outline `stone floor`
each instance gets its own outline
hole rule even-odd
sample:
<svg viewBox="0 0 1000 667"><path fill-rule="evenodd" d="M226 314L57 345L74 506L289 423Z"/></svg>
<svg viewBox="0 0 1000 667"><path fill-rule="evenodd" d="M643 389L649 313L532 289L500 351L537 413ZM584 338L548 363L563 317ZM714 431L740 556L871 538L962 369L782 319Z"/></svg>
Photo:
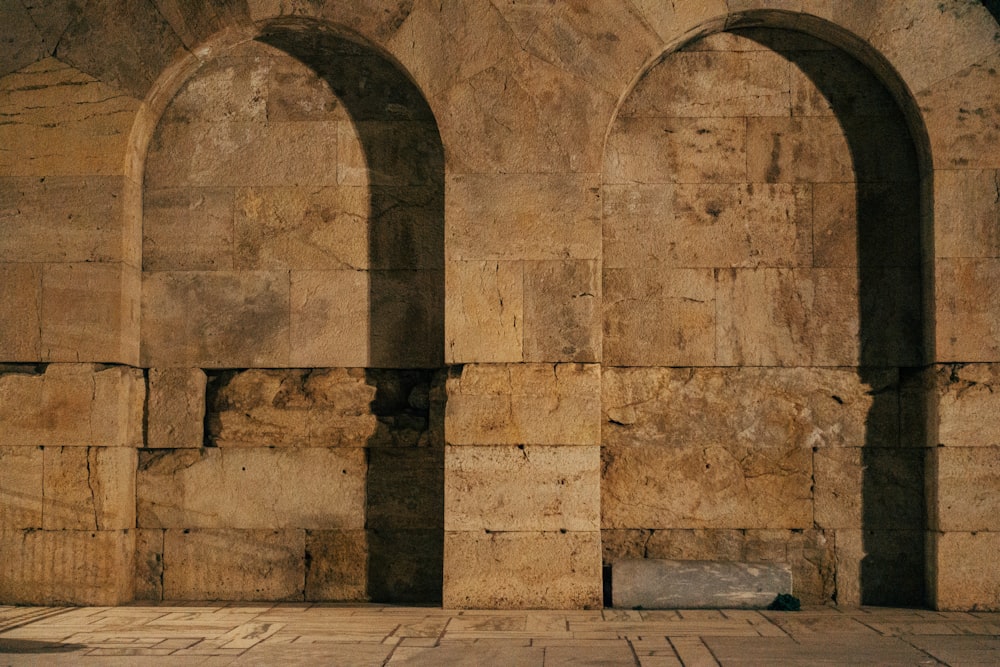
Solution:
<svg viewBox="0 0 1000 667"><path fill-rule="evenodd" d="M1000 665L1000 613L954 613L882 608L847 609L820 607L794 612L704 610L690 611L453 611L434 608L294 603L165 603L106 608L0 607L0 665L242 665L246 664L407 665L638 665L642 666L878 664L883 665Z"/></svg>

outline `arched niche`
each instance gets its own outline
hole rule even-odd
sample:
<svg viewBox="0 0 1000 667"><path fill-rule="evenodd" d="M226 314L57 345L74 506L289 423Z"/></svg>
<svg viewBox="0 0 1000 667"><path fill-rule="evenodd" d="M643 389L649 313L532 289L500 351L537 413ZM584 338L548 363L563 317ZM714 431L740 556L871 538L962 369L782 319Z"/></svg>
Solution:
<svg viewBox="0 0 1000 667"><path fill-rule="evenodd" d="M931 353L924 295L932 293L924 267L930 228L928 150L917 110L886 63L840 29L813 18L768 11L731 16L724 32L703 32L652 62L623 99L607 136L604 160L602 533L607 564L621 556L785 562L792 566L797 593L807 601L882 604L924 603L924 452L927 424L920 373Z"/></svg>
<svg viewBox="0 0 1000 667"><path fill-rule="evenodd" d="M204 443L197 458L167 438L141 459L137 488L141 529L165 531L163 597L366 599L389 601L440 601L443 551L443 151L435 120L420 91L393 59L359 39L309 19L278 19L259 26L253 37L226 35L178 70L176 86L151 129L142 182L142 312L140 358L150 372L150 395L177 402L204 390ZM220 590L178 584L184 565L180 556L236 540L230 550L267 553L274 538L289 550L271 578L247 564L245 577ZM279 538L260 537L272 529L282 531Z"/></svg>

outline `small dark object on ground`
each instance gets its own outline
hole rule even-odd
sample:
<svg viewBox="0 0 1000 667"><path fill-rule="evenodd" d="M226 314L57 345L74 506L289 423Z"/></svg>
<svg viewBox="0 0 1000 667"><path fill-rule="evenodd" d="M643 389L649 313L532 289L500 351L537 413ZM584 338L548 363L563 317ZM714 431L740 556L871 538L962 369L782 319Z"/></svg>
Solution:
<svg viewBox="0 0 1000 667"><path fill-rule="evenodd" d="M799 599L792 595L783 593L778 595L772 603L768 606L768 610L787 611L800 611L800 603Z"/></svg>

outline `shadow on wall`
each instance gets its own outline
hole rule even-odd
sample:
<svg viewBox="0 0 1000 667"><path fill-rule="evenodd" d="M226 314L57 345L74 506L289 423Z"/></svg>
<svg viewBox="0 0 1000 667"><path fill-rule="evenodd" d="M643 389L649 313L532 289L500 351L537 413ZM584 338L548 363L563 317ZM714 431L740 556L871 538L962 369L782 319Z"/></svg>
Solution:
<svg viewBox="0 0 1000 667"><path fill-rule="evenodd" d="M925 361L921 232L921 186L917 152L904 116L894 101L880 106L877 115L870 112L872 98L892 99L882 83L864 66L839 50L820 52L790 52L780 47L782 31L750 29L733 31L781 53L810 78L829 103L847 138L856 180L857 257L860 348L858 378L871 388L873 402L866 419L865 440L862 452L862 525L861 600L864 605L924 605L924 533L926 525L924 491L924 450L927 420L920 368Z"/></svg>
<svg viewBox="0 0 1000 667"><path fill-rule="evenodd" d="M366 374L368 384L377 388L372 408L379 422L378 431L368 442L367 506L368 588L372 601L440 602L443 570L443 386L442 382L444 313L444 156L434 116L420 92L393 62L371 49L304 21L286 20L268 26L258 40L282 50L309 66L327 83L348 112L354 124L367 173L370 196L369 217L369 369Z"/></svg>

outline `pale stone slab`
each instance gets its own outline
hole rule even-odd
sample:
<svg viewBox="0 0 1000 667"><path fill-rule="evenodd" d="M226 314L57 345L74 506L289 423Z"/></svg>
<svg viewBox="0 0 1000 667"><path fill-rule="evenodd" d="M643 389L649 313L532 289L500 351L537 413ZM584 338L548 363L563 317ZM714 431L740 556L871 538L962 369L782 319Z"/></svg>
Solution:
<svg viewBox="0 0 1000 667"><path fill-rule="evenodd" d="M372 316L370 303L371 277L367 272L347 269L324 271L291 271L290 298L291 308L289 329L290 343L290 365L309 367L363 367L370 364L369 338L371 334Z"/></svg>
<svg viewBox="0 0 1000 667"><path fill-rule="evenodd" d="M163 594L165 599L184 600L269 600L302 599L305 579L305 535L303 530L238 530L234 529L202 530L171 529L165 532L164 546Z"/></svg>
<svg viewBox="0 0 1000 667"><path fill-rule="evenodd" d="M0 447L0 530L34 529L42 527L43 509L43 447Z"/></svg>
<svg viewBox="0 0 1000 667"><path fill-rule="evenodd" d="M525 263L524 288L524 359L529 362L558 361L597 362L601 357L600 324L600 271L597 261L563 261L534 261Z"/></svg>
<svg viewBox="0 0 1000 667"><path fill-rule="evenodd" d="M1000 256L1000 208L996 204L996 194L1000 189L1000 170L935 170L934 179L934 194L935 256L940 257L973 257L986 258Z"/></svg>
<svg viewBox="0 0 1000 667"><path fill-rule="evenodd" d="M234 188L193 187L156 189L147 187L143 192L142 249L142 262L144 271L173 270L231 270L235 268L234 251Z"/></svg>
<svg viewBox="0 0 1000 667"><path fill-rule="evenodd" d="M760 563L661 560L657 559L617 560L612 567L612 591L614 607L621 608L664 609L734 608L741 609L765 608L780 594L792 593L792 572L788 566Z"/></svg>
<svg viewBox="0 0 1000 667"><path fill-rule="evenodd" d="M364 370L358 369L289 370L285 371L252 369L214 380L208 403L208 440L218 447L362 447L376 434L377 422L370 405L376 396L376 387L368 382Z"/></svg>
<svg viewBox="0 0 1000 667"><path fill-rule="evenodd" d="M872 502L873 498L863 498L865 467L863 451L860 447L823 447L816 450L813 455L815 518L816 525L822 528L845 529L858 529L863 525L862 503Z"/></svg>
<svg viewBox="0 0 1000 667"><path fill-rule="evenodd" d="M11 263L13 264L0 264L0 311L5 315L0 321L0 356L9 361L34 361L41 358L40 312L41 308L41 284L42 268L36 265Z"/></svg>
<svg viewBox="0 0 1000 667"><path fill-rule="evenodd" d="M77 531L1 530L0 535L0 552L5 556L0 561L0 599L9 604L58 605L118 605L131 601L133 597L134 534L130 531Z"/></svg>
<svg viewBox="0 0 1000 667"><path fill-rule="evenodd" d="M935 315L937 360L944 362L964 362L993 361L1000 357L1000 291L993 288L1000 280L1000 259L937 258L935 265Z"/></svg>
<svg viewBox="0 0 1000 667"><path fill-rule="evenodd" d="M505 446L501 447L447 447L445 453L445 529L451 531L471 531L484 529L488 531L597 531L600 523L600 453L598 447Z"/></svg>
<svg viewBox="0 0 1000 667"><path fill-rule="evenodd" d="M150 448L195 448L203 446L206 405L206 374L199 368L172 368L168 369L150 369L148 373L148 393L145 447Z"/></svg>
<svg viewBox="0 0 1000 667"><path fill-rule="evenodd" d="M359 448L264 449L260 448L207 448L199 450L161 450L141 453L137 476L137 522L141 528L231 528L251 529L320 528L359 529L365 526L365 488L366 466L364 451Z"/></svg>
<svg viewBox="0 0 1000 667"><path fill-rule="evenodd" d="M1000 447L939 447L928 450L931 457L928 484L933 491L929 506L929 527L939 531L1000 531L1000 499L996 491L1000 478Z"/></svg>
<svg viewBox="0 0 1000 667"><path fill-rule="evenodd" d="M643 267L632 269L605 269L604 274L603 325L603 361L609 365L712 365L716 359L716 283L714 271L707 269L656 269Z"/></svg>
<svg viewBox="0 0 1000 667"><path fill-rule="evenodd" d="M958 364L935 366L933 380L935 384L937 424L937 444L960 447L1000 446L1000 403L996 389L1000 382L1000 366L993 364Z"/></svg>
<svg viewBox="0 0 1000 667"><path fill-rule="evenodd" d="M445 244L448 260L593 259L600 255L601 235L601 213L600 194L596 174L464 174L452 176L446 183L446 213Z"/></svg>
<svg viewBox="0 0 1000 667"><path fill-rule="evenodd" d="M545 444L556 445L584 445L597 444L599 436L600 382L600 367L595 365L575 364L477 365L464 365L460 375L449 378L447 385L446 426L447 443L455 445Z"/></svg>
<svg viewBox="0 0 1000 667"><path fill-rule="evenodd" d="M136 468L137 458L136 449L121 447L61 447L45 446L44 451L43 512L42 527L47 530L97 530L102 531L127 529L135 526Z"/></svg>
<svg viewBox="0 0 1000 667"><path fill-rule="evenodd" d="M304 596L307 601L366 600L368 592L369 552L367 533L363 530L311 530L306 532L305 542L306 564Z"/></svg>
<svg viewBox="0 0 1000 667"><path fill-rule="evenodd" d="M89 364L49 364L43 373L7 373L0 376L0 423L5 424L0 436L0 446L112 446L139 447L142 441L142 416L145 397L145 389L141 371L125 367L105 368Z"/></svg>
<svg viewBox="0 0 1000 667"><path fill-rule="evenodd" d="M465 363L516 362L522 360L522 343L524 323L524 263L519 261L449 261L445 276L445 285L448 306L445 313L446 360L452 364Z"/></svg>
<svg viewBox="0 0 1000 667"><path fill-rule="evenodd" d="M981 531L972 533L964 532L929 532L929 563L931 602L934 608L940 610L969 610L1000 611L1000 561L995 557L1000 549L1000 532Z"/></svg>
<svg viewBox="0 0 1000 667"><path fill-rule="evenodd" d="M164 272L145 273L142 290L142 365L150 367L220 367L287 366L289 357L289 276L287 271L273 272Z"/></svg>
<svg viewBox="0 0 1000 667"><path fill-rule="evenodd" d="M564 609L600 607L601 601L600 532L517 532L513 533L449 532L445 532L444 606L454 608L531 608Z"/></svg>

